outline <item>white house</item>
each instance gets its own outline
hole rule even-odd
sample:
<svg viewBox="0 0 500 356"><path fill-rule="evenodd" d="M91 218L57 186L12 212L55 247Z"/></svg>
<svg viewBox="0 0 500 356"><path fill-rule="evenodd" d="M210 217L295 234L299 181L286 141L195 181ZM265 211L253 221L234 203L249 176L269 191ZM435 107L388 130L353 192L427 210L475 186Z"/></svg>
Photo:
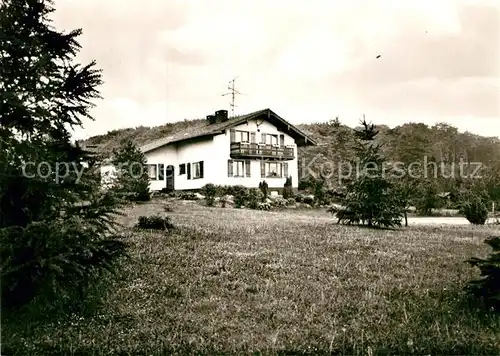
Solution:
<svg viewBox="0 0 500 356"><path fill-rule="evenodd" d="M199 189L208 183L220 185L242 185L248 187L257 187L264 179L270 188L282 188L288 176L292 176L292 186L298 188L297 147L316 144L314 140L269 109L265 109L253 113L229 118L226 110L220 110L208 116L205 122L197 124L185 131L154 141L140 148L147 158L147 167L150 179L150 187L151 191L168 190L192 190ZM102 172L108 172L112 170L109 166L102 166Z"/></svg>

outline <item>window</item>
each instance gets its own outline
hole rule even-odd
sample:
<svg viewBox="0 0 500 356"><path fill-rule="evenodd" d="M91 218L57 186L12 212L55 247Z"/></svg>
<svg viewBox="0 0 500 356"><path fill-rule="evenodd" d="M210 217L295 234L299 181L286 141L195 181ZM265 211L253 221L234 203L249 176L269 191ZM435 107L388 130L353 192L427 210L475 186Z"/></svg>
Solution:
<svg viewBox="0 0 500 356"><path fill-rule="evenodd" d="M267 135L267 141L266 143L270 145L277 145L278 143L278 136L276 135Z"/></svg>
<svg viewBox="0 0 500 356"><path fill-rule="evenodd" d="M228 177L249 177L251 176L250 165L250 161L248 160L228 160Z"/></svg>
<svg viewBox="0 0 500 356"><path fill-rule="evenodd" d="M193 177L192 175L193 180L194 179L199 179L203 178L203 161L199 161L201 162L197 162L190 164L192 165L192 169L191 169Z"/></svg>
<svg viewBox="0 0 500 356"><path fill-rule="evenodd" d="M150 180L157 180L158 175L158 171L157 166L156 164L149 164L147 165L148 169L148 176Z"/></svg>
<svg viewBox="0 0 500 356"><path fill-rule="evenodd" d="M237 131L236 134L237 132L236 138L239 139L239 142L249 142L250 140L249 135L250 137L249 132L243 131Z"/></svg>
<svg viewBox="0 0 500 356"><path fill-rule="evenodd" d="M287 177L288 175L288 163L272 162L266 162L262 161L261 164L261 177L264 178L280 178Z"/></svg>
<svg viewBox="0 0 500 356"><path fill-rule="evenodd" d="M250 132L246 131L239 131L232 129L230 131L230 142L250 142Z"/></svg>
<svg viewBox="0 0 500 356"><path fill-rule="evenodd" d="M180 164L179 167L179 175L183 175L186 174L186 164Z"/></svg>
<svg viewBox="0 0 500 356"><path fill-rule="evenodd" d="M267 134L265 133L261 133L261 143L263 143L267 145L277 145L278 143L278 135Z"/></svg>
<svg viewBox="0 0 500 356"><path fill-rule="evenodd" d="M281 163L273 162L270 162L266 163L266 177L281 177Z"/></svg>

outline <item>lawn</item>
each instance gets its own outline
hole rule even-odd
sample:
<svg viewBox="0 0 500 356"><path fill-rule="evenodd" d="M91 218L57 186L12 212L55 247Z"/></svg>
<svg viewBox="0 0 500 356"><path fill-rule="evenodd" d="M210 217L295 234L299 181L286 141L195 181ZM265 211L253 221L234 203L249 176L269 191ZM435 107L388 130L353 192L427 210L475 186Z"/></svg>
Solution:
<svg viewBox="0 0 500 356"><path fill-rule="evenodd" d="M459 226L435 227L419 226L393 231L374 230L338 225L325 213L314 211L265 212L242 209L206 208L195 202L174 202L174 212L168 213L178 228L171 234L134 230L132 226L139 216L162 212L164 201L156 200L150 203L131 207L122 221L129 239L132 259L125 264L120 279L107 295L104 308L92 317L41 324L20 319L20 326L3 328L2 345L12 352L39 354L132 354L270 354L350 354L367 355L390 354L500 354L500 318L466 304L462 291L466 282L479 275L463 261L472 256L485 256L489 251L483 239L497 232L494 226Z"/></svg>

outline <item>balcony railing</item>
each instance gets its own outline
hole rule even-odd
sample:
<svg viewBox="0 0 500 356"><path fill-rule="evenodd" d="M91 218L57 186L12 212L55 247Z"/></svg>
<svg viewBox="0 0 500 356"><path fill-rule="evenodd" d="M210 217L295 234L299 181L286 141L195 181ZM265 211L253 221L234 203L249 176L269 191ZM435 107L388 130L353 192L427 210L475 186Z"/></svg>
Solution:
<svg viewBox="0 0 500 356"><path fill-rule="evenodd" d="M236 142L230 144L230 156L233 158L262 158L282 160L290 160L294 159L294 147L281 147L272 145L264 144L248 143Z"/></svg>

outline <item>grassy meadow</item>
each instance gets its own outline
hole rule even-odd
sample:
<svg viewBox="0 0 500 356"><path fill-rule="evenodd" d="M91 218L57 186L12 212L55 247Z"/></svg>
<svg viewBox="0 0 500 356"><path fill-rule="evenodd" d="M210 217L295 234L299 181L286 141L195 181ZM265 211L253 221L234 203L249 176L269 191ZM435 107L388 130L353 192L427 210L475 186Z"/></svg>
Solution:
<svg viewBox="0 0 500 356"><path fill-rule="evenodd" d="M2 323L2 354L118 355L207 354L259 354L266 355L321 354L368 355L395 354L445 355L500 354L500 318L471 305L463 296L462 290L467 281L478 277L478 272L463 262L469 257L486 255L489 251L483 240L499 230L493 226L416 226L394 231L376 230L338 225L326 212L315 210L289 210L281 212L269 212L240 209L207 208L196 202L174 201L174 212L163 213L164 200L157 199L149 203L130 207L121 221L130 244L131 260L124 262L120 277L105 295L103 307L93 316L40 323L22 315ZM152 231L139 231L133 228L139 215L168 214L177 228L169 234Z"/></svg>

